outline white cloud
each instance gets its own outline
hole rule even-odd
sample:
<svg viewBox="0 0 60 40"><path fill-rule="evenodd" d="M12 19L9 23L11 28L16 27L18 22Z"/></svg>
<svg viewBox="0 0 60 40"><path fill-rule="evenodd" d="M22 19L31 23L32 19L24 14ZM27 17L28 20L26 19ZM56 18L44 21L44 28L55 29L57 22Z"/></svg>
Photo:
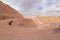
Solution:
<svg viewBox="0 0 60 40"><path fill-rule="evenodd" d="M34 16L45 15L60 15L60 14L55 13L55 14L50 13L46 13L49 12L50 10L54 11L51 9L55 9L56 8L57 9L58 8L59 10L60 6L60 0L56 1L58 0L54 0L50 1L53 3L49 6L48 5L47 0L1 0L3 1L11 6L20 12L21 12L21 14L25 16L29 16L36 15ZM40 7L39 8L39 6L40 6ZM42 8L42 9L41 10L41 8Z"/></svg>

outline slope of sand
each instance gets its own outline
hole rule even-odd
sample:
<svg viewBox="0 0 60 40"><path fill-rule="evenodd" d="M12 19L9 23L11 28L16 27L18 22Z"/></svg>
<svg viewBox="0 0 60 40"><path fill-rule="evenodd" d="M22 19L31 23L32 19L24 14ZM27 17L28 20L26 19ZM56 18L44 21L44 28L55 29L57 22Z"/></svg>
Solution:
<svg viewBox="0 0 60 40"><path fill-rule="evenodd" d="M50 21L49 21L49 17L48 18L46 17L46 19L44 18L43 19L42 18L40 19L40 17L36 17L36 18L35 17L29 18L28 19L23 17L22 15L19 15L19 13L9 6L1 2L0 2L0 40L60 40L60 25L59 28L51 29L46 27L46 25L44 26L44 28L41 30L36 28L39 26L40 27L40 23L42 25L42 24L45 24L45 21L46 21L46 23L49 23ZM58 20L60 20L59 18L56 19L56 22L58 22ZM53 18L54 19L53 21L55 22L54 20L55 20L56 17L54 18L52 17L52 18L50 18L51 19ZM48 29L47 31L46 29ZM57 20L57 19L59 19ZM42 20L40 21L40 20ZM1 19L2 19L2 20ZM52 21L52 20L51 20ZM44 30L45 29L45 30ZM50 30L49 29L50 29Z"/></svg>

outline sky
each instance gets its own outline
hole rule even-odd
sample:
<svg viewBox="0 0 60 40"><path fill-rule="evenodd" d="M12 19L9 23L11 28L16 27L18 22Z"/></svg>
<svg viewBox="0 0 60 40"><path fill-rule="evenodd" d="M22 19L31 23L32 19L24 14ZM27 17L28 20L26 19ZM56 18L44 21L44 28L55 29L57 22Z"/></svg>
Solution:
<svg viewBox="0 0 60 40"><path fill-rule="evenodd" d="M24 16L26 17L35 16L60 16L60 0L0 0L14 8L15 9L19 12Z"/></svg>

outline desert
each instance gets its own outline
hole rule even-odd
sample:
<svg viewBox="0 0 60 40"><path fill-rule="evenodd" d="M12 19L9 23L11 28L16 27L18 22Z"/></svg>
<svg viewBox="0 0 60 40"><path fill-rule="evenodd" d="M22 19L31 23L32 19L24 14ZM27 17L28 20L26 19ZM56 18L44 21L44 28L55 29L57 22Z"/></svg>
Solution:
<svg viewBox="0 0 60 40"><path fill-rule="evenodd" d="M34 16L29 18L26 18L22 15L18 13L20 12L18 12L14 9L8 5L0 1L0 40L60 40L60 17L58 16L47 16L43 17L39 16L39 17Z"/></svg>

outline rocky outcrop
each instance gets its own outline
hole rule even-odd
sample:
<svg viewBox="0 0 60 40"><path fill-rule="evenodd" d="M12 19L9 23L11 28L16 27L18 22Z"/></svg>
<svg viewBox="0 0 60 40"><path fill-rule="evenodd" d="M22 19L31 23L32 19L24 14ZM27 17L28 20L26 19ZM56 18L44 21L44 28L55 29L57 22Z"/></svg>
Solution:
<svg viewBox="0 0 60 40"><path fill-rule="evenodd" d="M21 14L11 7L9 5L5 4L4 3L0 1L0 21L1 19L7 22L3 22L8 24L8 23L11 25L12 22L12 25L14 25L14 26L20 26L20 27L33 27L33 26L35 27L36 26L35 23L32 20L23 17ZM7 20L9 20L9 22ZM10 22L10 23L9 23Z"/></svg>
<svg viewBox="0 0 60 40"><path fill-rule="evenodd" d="M5 19L13 18L17 18L24 19L24 17L18 12L14 9L8 5L0 1L0 19L4 19L7 18Z"/></svg>
<svg viewBox="0 0 60 40"><path fill-rule="evenodd" d="M60 22L60 18L59 17L31 17L31 18L25 18L15 10L9 6L1 2L0 0L0 40L60 40L60 24L58 22ZM50 28L52 28L50 29ZM56 23L57 22L57 23ZM41 30L42 29L42 30ZM47 30L48 30L48 31Z"/></svg>

